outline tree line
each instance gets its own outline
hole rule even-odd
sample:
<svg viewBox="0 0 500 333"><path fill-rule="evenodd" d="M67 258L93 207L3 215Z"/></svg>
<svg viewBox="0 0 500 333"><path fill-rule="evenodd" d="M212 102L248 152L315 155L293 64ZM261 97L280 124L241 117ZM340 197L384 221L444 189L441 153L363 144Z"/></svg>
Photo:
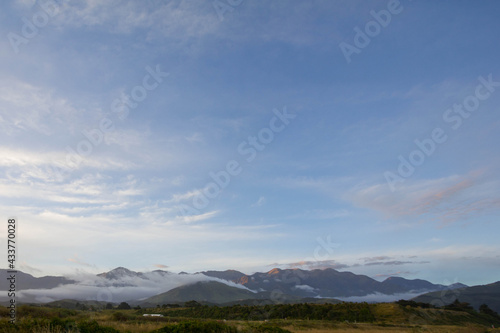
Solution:
<svg viewBox="0 0 500 333"><path fill-rule="evenodd" d="M162 313L166 317L202 318L211 319L242 320L290 319L319 320L343 321L356 322L371 322L375 321L375 317L368 303L350 303L328 304L310 304L306 303L296 304L256 305L211 306L198 304L196 306L191 300L190 307L185 308L155 309L158 313ZM140 310L143 312L152 310Z"/></svg>

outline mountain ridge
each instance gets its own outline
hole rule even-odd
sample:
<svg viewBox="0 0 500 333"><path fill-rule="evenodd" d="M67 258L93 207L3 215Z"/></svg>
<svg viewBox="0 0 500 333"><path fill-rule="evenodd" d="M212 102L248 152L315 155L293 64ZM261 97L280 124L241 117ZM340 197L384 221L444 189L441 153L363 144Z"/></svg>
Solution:
<svg viewBox="0 0 500 333"><path fill-rule="evenodd" d="M249 275L234 270L218 271L205 271L199 273L212 277L243 285L248 288L254 290L267 290L279 289L287 294L304 297L340 297L363 296L377 293L389 295L399 294L411 292L425 292L449 289L450 287L438 284L434 284L428 281L419 279L410 280L400 277L391 277L381 282L378 281L365 275L358 275L351 272L341 272L331 268L310 270L273 268L267 272L259 272ZM467 286L460 284L451 288Z"/></svg>
<svg viewBox="0 0 500 333"><path fill-rule="evenodd" d="M260 293L259 297L273 298L269 294L280 295L282 299L318 299L360 297L368 297L380 295L389 296L396 301L400 295L410 297L429 292L467 287L461 284L446 286L436 284L420 279L409 280L401 277L390 277L381 282L365 275L359 275L346 271L338 271L332 268L310 270L273 268L266 272L258 272L251 274L245 274L237 270L207 271L190 274L182 272L178 274L161 270L138 272L120 266L109 271L93 275L87 274L78 281L72 280L65 277L34 277L26 273L18 272L19 281L18 290L22 291L21 301L49 302L66 298L122 301L147 299L170 291L176 288L195 284L204 281L216 281L232 288L213 287L228 295L223 295L219 301L235 302L242 298L228 296L237 294L244 290L254 293L254 295L247 294L250 300ZM7 287L8 280L0 281L0 286ZM207 299L215 298L207 290ZM5 302L5 297L0 296L0 302ZM230 289L239 286L239 290Z"/></svg>

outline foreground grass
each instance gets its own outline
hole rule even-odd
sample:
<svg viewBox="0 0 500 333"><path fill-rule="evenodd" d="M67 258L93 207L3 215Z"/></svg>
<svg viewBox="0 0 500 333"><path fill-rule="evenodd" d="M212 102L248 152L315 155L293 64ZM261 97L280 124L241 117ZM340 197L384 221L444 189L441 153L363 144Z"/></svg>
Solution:
<svg viewBox="0 0 500 333"><path fill-rule="evenodd" d="M363 317L356 316L352 317L352 313L339 311L343 309L352 309L360 306L347 304L334 307L298 306L294 308L277 306L267 313L259 312L259 317L277 317L277 314L288 314L288 318L280 315L278 319L243 320L236 318L224 320L219 317L221 313L228 314L228 309L215 307L196 310L183 308L171 309L162 308L143 310L99 310L95 311L73 310L35 306L22 306L18 308L17 325L12 325L8 321L6 308L0 307L0 333L117 333L121 332L134 333L216 332L225 333L280 333L293 332L312 333L335 332L429 332L433 333L450 332L470 332L475 333L500 332L500 330L491 326L500 327L500 318L471 311L460 311L404 306L394 303L380 303L362 307L365 312ZM370 318L369 322L358 322L358 320L314 320L309 318L318 317L320 313L335 318L347 318ZM165 317L143 317L143 312L152 313L162 313ZM243 317L248 309L236 307L233 312ZM305 309L311 310L311 314L291 311ZM206 318L193 317L198 313L203 313ZM303 318L293 318L294 314Z"/></svg>
<svg viewBox="0 0 500 333"><path fill-rule="evenodd" d="M202 325L197 325L202 321L180 321L177 323L145 323L95 322L100 326L90 326L90 330L83 330L74 326L62 327L42 324L25 326L21 323L15 326L11 324L4 326L0 324L0 332L5 333L79 333L114 333L118 332L137 333L175 333L179 332L220 333L285 333L289 332L298 333L357 332L369 332L373 333L392 332L409 332L413 333L417 332L438 333L473 333L500 332L500 329L487 328L483 326L472 324L468 324L463 326L451 325L428 325L418 326L396 325L384 325L360 323L356 324L344 323L333 323L325 321L315 321L311 322L295 321L291 321L287 323L279 322L269 322L265 323L253 321L249 322L229 321L224 323L220 323L213 321L208 322L223 325L224 330L189 330L194 326L186 323L196 323L196 326L203 327Z"/></svg>

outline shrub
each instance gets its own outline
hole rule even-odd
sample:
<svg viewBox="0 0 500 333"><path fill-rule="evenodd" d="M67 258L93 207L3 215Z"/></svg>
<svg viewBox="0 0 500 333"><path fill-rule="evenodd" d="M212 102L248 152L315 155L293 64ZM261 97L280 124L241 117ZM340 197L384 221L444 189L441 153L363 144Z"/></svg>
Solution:
<svg viewBox="0 0 500 333"><path fill-rule="evenodd" d="M262 325L254 327L252 327L251 332L254 333L291 333L289 330L283 329L279 327L271 325L272 324L262 324Z"/></svg>
<svg viewBox="0 0 500 333"><path fill-rule="evenodd" d="M125 302L121 302L118 306L117 309L122 309L126 310L131 309L131 306L129 304Z"/></svg>
<svg viewBox="0 0 500 333"><path fill-rule="evenodd" d="M84 322L78 323L78 331L81 333L120 333L119 331L113 328L100 326L99 325L96 321L90 321L88 322Z"/></svg>
<svg viewBox="0 0 500 333"><path fill-rule="evenodd" d="M119 321L125 321L129 320L134 318L133 317L129 315L122 312L114 312L112 315L114 320Z"/></svg>
<svg viewBox="0 0 500 333"><path fill-rule="evenodd" d="M157 333L237 333L236 328L227 325L223 323L215 322L186 321L173 325L169 325L153 332Z"/></svg>

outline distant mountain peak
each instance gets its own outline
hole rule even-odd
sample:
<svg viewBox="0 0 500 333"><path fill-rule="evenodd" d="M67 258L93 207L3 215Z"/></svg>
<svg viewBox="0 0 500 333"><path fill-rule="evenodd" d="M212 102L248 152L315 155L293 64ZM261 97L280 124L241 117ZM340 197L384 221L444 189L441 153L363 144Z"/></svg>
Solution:
<svg viewBox="0 0 500 333"><path fill-rule="evenodd" d="M462 283L454 283L447 286L447 289L454 289L465 288L469 287L469 286Z"/></svg>
<svg viewBox="0 0 500 333"><path fill-rule="evenodd" d="M231 281L235 283L243 284L245 284L241 282L246 276L245 274L236 270L226 270L224 271L207 271L201 272L201 274L212 277L218 278L224 280Z"/></svg>
<svg viewBox="0 0 500 333"><path fill-rule="evenodd" d="M152 273L156 273L162 275L167 275L172 274L171 272L163 270L155 270L153 271L152 272Z"/></svg>
<svg viewBox="0 0 500 333"><path fill-rule="evenodd" d="M231 273L244 274L240 272L241 271L230 269L226 270L225 272Z"/></svg>
<svg viewBox="0 0 500 333"><path fill-rule="evenodd" d="M280 273L282 270L278 268L274 268L266 273L269 275L274 275Z"/></svg>
<svg viewBox="0 0 500 333"><path fill-rule="evenodd" d="M125 277L135 277L139 275L139 273L130 270L124 267L118 267L108 272L105 272L97 275L97 276L112 280L115 279L119 279Z"/></svg>
<svg viewBox="0 0 500 333"><path fill-rule="evenodd" d="M120 266L112 270L112 272L128 272L126 273L132 272L132 271L124 267Z"/></svg>
<svg viewBox="0 0 500 333"><path fill-rule="evenodd" d="M389 281L393 282L398 281L404 281L409 280L402 277L394 276L389 276L391 277L388 277L382 282Z"/></svg>

